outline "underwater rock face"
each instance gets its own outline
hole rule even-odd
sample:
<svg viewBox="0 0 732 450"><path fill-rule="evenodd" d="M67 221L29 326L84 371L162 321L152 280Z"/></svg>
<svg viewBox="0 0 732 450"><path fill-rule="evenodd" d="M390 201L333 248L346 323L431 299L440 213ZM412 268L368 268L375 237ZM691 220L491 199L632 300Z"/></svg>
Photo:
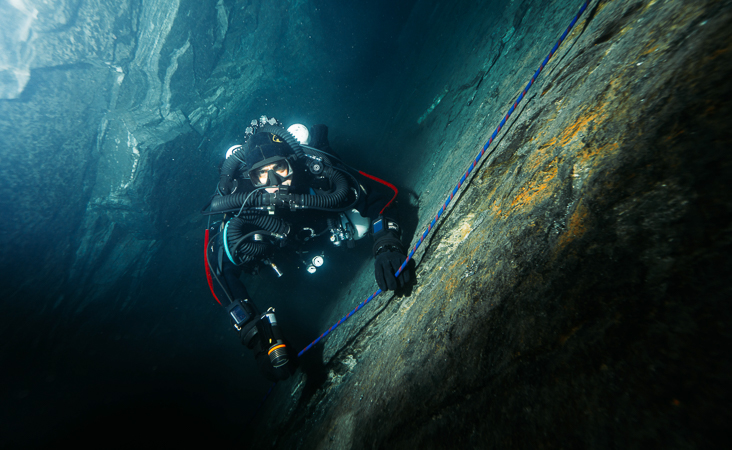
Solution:
<svg viewBox="0 0 732 450"><path fill-rule="evenodd" d="M248 107L255 91L271 87L279 79L260 76L265 72L279 73L282 78L305 68L319 52L311 49L282 71L275 68L295 50L281 44L310 37L306 42L315 46L320 35L312 27L307 6L244 4L223 0L203 2L189 0L136 2L95 0L49 2L20 0L2 3L4 21L14 26L3 29L2 76L0 110L0 162L3 217L2 248L15 248L14 255L4 251L2 258L10 284L3 284L8 296L45 297L42 307L60 307L72 316L106 296L115 297L116 307L128 306L140 288L139 276L173 227L188 232L210 188L215 172L206 143L238 132L240 121L229 117ZM200 198L184 195L170 199L178 185L202 194ZM288 16L298 17L297 26L288 26ZM137 281L121 282L124 277Z"/></svg>
<svg viewBox="0 0 732 450"><path fill-rule="evenodd" d="M300 373L277 386L249 430L244 425L269 387L208 292L202 268L202 221L199 210L216 184L217 155L238 138L241 124L261 114L301 114L330 126L333 145L339 152L356 141L353 165L398 184L405 239L416 241L579 8L581 1L418 0L402 33L371 61L381 72L348 66L360 29L327 28L323 14L338 18L347 2L201 0L0 0L0 315L0 447L68 444L99 447L99 442L190 442L250 444L252 448L639 447L715 447L730 421L730 282L730 55L730 1L594 0L415 256L418 280L408 296L380 295L303 357ZM345 288L312 329L323 332L375 290L368 249L336 261L355 278L324 281ZM284 294L276 314L284 323L288 312L314 312L306 301L288 305ZM346 51L329 48L336 40Z"/></svg>
<svg viewBox="0 0 732 450"><path fill-rule="evenodd" d="M730 288L732 137L729 131L732 65L730 59L732 5L724 1L593 1L488 151L440 223L417 253L417 283L409 296L381 296L330 335L312 359L303 358L303 372L277 386L252 426L253 448L702 448L722 446L730 418ZM433 6L432 16L453 18L460 12L463 20L428 21L432 36L421 49L435 57L427 62L417 46L409 99L398 97L387 133L402 146L394 164L420 197L413 245L580 6L580 2L511 2L497 18L493 8L452 4ZM343 295L349 299L324 327L331 324L369 294L366 272ZM424 155L421 159L398 160L399 155ZM453 42L439 54L443 39Z"/></svg>
<svg viewBox="0 0 732 450"><path fill-rule="evenodd" d="M317 45L320 34L308 18L311 8L304 6L245 4L224 0L201 2L192 0L128 2L98 0L50 2L19 0L2 3L4 26L0 84L0 142L4 150L0 158L2 175L3 247L14 245L20 254L44 253L31 271L5 253L2 263L13 266L10 279L33 276L33 272L55 271L53 283L76 286L64 302L91 301L116 290L112 285L123 277L146 272L140 264L159 248L161 239L172 225L188 229L204 196L169 202L172 187L199 183L201 193L210 191L210 177L215 175L205 143L238 133L240 121L229 118L250 107L255 91L268 89L283 78L261 76L267 71L285 78L298 71L305 76L319 50L306 48L308 44ZM284 70L277 69L283 59L289 59L295 50L308 50ZM46 296L30 283L21 288L22 295ZM133 286L120 295L122 301L140 287ZM93 296L77 291L86 289L96 282ZM299 49L281 44L302 41ZM60 266L71 268L68 274L57 273ZM109 259L123 250L128 257ZM78 311L85 307L81 304L68 307ZM17 293L17 285L8 291Z"/></svg>
<svg viewBox="0 0 732 450"><path fill-rule="evenodd" d="M0 6L0 21L2 32L0 44L0 99L16 98L21 93L30 77L30 63L33 57L33 49L28 47L28 43L31 25L37 15L37 10L27 8L23 3L18 4L2 2Z"/></svg>

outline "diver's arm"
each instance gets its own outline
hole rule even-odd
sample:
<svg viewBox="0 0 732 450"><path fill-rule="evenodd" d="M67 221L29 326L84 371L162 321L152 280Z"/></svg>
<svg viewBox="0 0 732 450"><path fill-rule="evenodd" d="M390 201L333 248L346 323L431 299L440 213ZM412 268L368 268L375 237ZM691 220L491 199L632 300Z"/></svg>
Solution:
<svg viewBox="0 0 732 450"><path fill-rule="evenodd" d="M407 258L405 248L401 241L401 228L398 222L398 215L394 203L398 191L394 185L370 175L360 173L368 190L364 192L357 207L362 216L370 217L371 225L371 233L374 242L372 250L375 259L374 264L374 273L378 286L382 291L399 289L409 284L412 278L412 266L407 266L398 277L394 276ZM389 187L391 192L385 191L384 186Z"/></svg>
<svg viewBox="0 0 732 450"><path fill-rule="evenodd" d="M371 223L371 233L374 239L373 252L375 259L375 278L381 290L395 290L403 287L411 281L411 267L406 267L397 278L394 275L406 259L406 253L401 241L401 229L398 224L396 209L392 206L398 191L396 187L390 183L360 171L356 176L361 188L361 196L355 207L363 217L368 217ZM310 128L310 146L334 155L328 141L328 130L326 125L315 125Z"/></svg>
<svg viewBox="0 0 732 450"><path fill-rule="evenodd" d="M293 371L295 366L293 359L290 354L290 347L286 342L274 316L274 311L270 310L262 313L250 299L247 289L240 279L242 269L231 262L225 252L222 239L214 239L207 249L207 262L211 274L215 280L212 284L213 293L216 299L226 310L242 344L253 351L258 366L265 377L273 381L287 379Z"/></svg>

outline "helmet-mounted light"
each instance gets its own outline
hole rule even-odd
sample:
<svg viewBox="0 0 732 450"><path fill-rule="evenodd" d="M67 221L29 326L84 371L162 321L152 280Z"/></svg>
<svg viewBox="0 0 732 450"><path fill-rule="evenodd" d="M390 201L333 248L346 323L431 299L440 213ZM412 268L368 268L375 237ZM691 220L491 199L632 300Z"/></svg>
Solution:
<svg viewBox="0 0 732 450"><path fill-rule="evenodd" d="M293 135L297 139L300 144L305 145L309 144L310 137L308 128L304 125L300 124L294 124L287 128L287 131Z"/></svg>
<svg viewBox="0 0 732 450"><path fill-rule="evenodd" d="M227 159L234 153L242 149L242 145L238 144L237 145L231 146L227 151L225 157Z"/></svg>

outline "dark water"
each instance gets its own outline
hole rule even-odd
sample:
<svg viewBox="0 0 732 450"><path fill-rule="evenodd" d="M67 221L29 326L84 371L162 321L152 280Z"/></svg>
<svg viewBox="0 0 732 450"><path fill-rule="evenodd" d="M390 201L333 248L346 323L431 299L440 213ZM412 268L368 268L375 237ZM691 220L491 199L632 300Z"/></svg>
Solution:
<svg viewBox="0 0 732 450"><path fill-rule="evenodd" d="M115 226L108 245L120 253L104 256L133 267L145 267L144 272L129 270L120 278L104 278L104 272L70 279L69 270L84 235L81 218L94 188L87 177L73 182L64 173L92 171L100 156L93 150L100 132L96 112L104 110L112 83L95 85L74 74L74 67L93 67L97 61L35 69L22 95L2 102L4 146L23 151L8 152L2 160L3 189L2 354L1 446L108 446L137 444L145 434L158 443L245 443L244 425L272 384L260 375L249 352L238 341L223 310L212 299L203 276L202 240L205 223L183 225L192 211L200 208L215 187L218 166L228 145L241 139L239 123L218 124L201 137L195 134L181 136L158 148L160 161L149 181L154 193L145 200L161 213L153 217L131 210L133 226ZM325 123L331 127L331 143L350 163L383 173L389 173L388 157L375 149L384 102L374 92L378 79L401 77L403 50L419 43L418 24L404 30L415 2L312 1L325 38L322 50L310 63L317 67L304 78L290 72L271 90L255 92L238 116L246 122L264 113L286 122ZM286 286L266 275L249 282L259 308L274 306L285 331L298 350L324 331L324 314L337 300L334 295L347 284L355 262L370 258L370 242L349 253L334 252L325 267L314 276L292 272ZM150 262L123 261L127 257L139 257L139 252L123 250L132 238L155 238L157 244L144 253ZM100 24L99 30L123 35L123 30L149 26L124 16ZM80 122L90 132L87 138L75 142L63 133ZM48 33L60 29L48 22L54 11L41 8L39 14ZM86 14L75 1L63 5L72 18ZM23 196L23 192L44 200L35 207ZM242 2L228 1L230 8L253 6ZM46 111L23 116L28 106ZM57 162L48 169L39 162L55 158ZM111 225L102 219L91 228ZM33 211L44 219L40 222L31 219ZM421 4L420 13L433 9ZM131 292L125 286L140 286Z"/></svg>

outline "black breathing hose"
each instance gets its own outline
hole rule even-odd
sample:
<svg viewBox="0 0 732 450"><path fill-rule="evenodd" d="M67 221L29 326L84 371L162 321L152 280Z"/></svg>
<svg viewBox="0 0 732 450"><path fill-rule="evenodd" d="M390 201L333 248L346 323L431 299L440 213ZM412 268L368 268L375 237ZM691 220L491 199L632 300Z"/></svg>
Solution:
<svg viewBox="0 0 732 450"><path fill-rule="evenodd" d="M272 246L271 242L252 242L247 239L257 234L272 236L278 238L283 238L290 232L290 227L288 223L281 219L269 215L251 214L252 213L233 218L228 222L225 235L226 243L228 247L230 255L239 260L237 264L242 264L257 259L271 250ZM251 228L255 228L254 232Z"/></svg>
<svg viewBox="0 0 732 450"><path fill-rule="evenodd" d="M233 152L223 163L220 170L220 175L219 186L230 186L229 182L235 178L238 169L244 164L238 153L244 154L241 148Z"/></svg>
<svg viewBox="0 0 732 450"><path fill-rule="evenodd" d="M233 218L229 221L228 239L235 239L240 237L245 233L243 229L246 225L253 225L254 227L263 229L269 232L284 235L288 234L290 230L289 224L283 220L273 216L253 213L249 213Z"/></svg>
<svg viewBox="0 0 732 450"><path fill-rule="evenodd" d="M248 192L242 192L229 195L214 197L211 202L211 212L230 210L242 207L244 202L249 198L248 205L252 207L273 206L288 206L292 209L310 208L325 209L335 209L342 205L348 198L348 182L345 176L332 167L325 167L323 174L334 186L334 192L322 195L298 194L283 194L279 192L271 193L258 193L250 197Z"/></svg>
<svg viewBox="0 0 732 450"><path fill-rule="evenodd" d="M277 192L273 193L255 192L242 192L231 194L217 195L210 201L210 212L216 213L228 211L245 207L288 206L292 209L305 209L336 210L349 209L358 200L360 189L356 180L347 172L334 168L328 158L329 154L314 148L305 146L324 159L325 166L322 175L328 179L335 188L332 193L321 195L299 194ZM246 165L240 157L241 149L226 159L222 165L219 186L228 186L230 180L236 178L237 171L244 169ZM298 160L306 156L298 140L287 130L278 126L264 125L257 132L271 133L283 139L292 148ZM345 176L339 172L347 173L355 183L356 201L344 208L343 204L348 198L349 183Z"/></svg>
<svg viewBox="0 0 732 450"><path fill-rule="evenodd" d="M210 211L215 212L223 212L229 210L240 209L249 196L250 192L240 192L222 196L217 196L212 199L210 205ZM262 206L260 199L262 193L252 195L250 198L249 206Z"/></svg>

